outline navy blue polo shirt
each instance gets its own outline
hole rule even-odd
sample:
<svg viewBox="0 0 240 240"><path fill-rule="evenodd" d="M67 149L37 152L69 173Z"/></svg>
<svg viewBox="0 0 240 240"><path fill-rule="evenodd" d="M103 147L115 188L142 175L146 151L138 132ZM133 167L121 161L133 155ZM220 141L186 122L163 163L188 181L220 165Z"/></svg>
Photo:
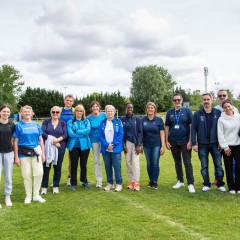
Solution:
<svg viewBox="0 0 240 240"><path fill-rule="evenodd" d="M155 147L159 146L162 147L162 144L160 134L160 130L164 130L164 123L162 119L162 118L156 116L151 120L149 120L147 116L146 116L142 118L143 134L143 146L146 147Z"/></svg>
<svg viewBox="0 0 240 240"><path fill-rule="evenodd" d="M181 107L178 111L175 111L175 108L171 109L167 112L166 118L165 125L169 127L169 132L168 141L177 142L188 142L189 140L190 130L190 126L189 126L192 122L193 115L190 109ZM178 125L178 127L175 126Z"/></svg>

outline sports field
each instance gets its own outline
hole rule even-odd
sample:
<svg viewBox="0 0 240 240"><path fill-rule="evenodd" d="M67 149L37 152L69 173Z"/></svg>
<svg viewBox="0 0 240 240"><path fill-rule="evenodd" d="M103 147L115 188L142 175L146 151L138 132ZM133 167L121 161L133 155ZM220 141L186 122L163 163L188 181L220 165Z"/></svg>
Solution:
<svg viewBox="0 0 240 240"><path fill-rule="evenodd" d="M90 156L88 166L88 177L92 189L83 189L80 184L74 192L70 191L66 185L67 169L67 159L64 160L63 171L59 195L53 195L50 188L45 198L47 202L42 204L34 202L29 205L23 203L25 196L23 182L19 168L14 167L13 184L12 207L8 208L4 206L3 185L4 178L2 176L0 201L3 207L0 211L0 239L68 239L111 239L115 240L122 239L211 239L240 239L240 195L231 195L227 193L220 193L216 187L212 187L210 193L201 193L202 179L200 173L200 164L195 152L193 158L196 194L189 194L186 186L177 190L171 188L176 182L173 160L168 150L160 161L161 170L158 191L146 187L148 180L144 155L141 156L141 190L137 192L126 189L128 183L124 157L122 158L123 188L121 193L109 192L95 188L92 152ZM211 163L211 175L212 177L213 172ZM103 176L106 184L105 171Z"/></svg>

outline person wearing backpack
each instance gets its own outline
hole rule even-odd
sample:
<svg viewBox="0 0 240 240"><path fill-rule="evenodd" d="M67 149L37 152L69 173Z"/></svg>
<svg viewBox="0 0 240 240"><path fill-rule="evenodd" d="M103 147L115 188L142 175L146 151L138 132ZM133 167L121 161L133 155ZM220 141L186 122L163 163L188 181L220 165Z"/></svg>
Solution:
<svg viewBox="0 0 240 240"><path fill-rule="evenodd" d="M67 141L68 136L67 133L66 123L62 120L60 120L60 108L61 107L57 106L52 107L50 113L52 118L44 120L42 125L43 137L45 145L45 154L46 160L43 165L44 174L43 174L41 194L47 194L47 191L49 179L49 175L52 164L54 169L53 182L53 193L58 195L59 191L59 185L61 177L62 164L64 157ZM55 159L57 161L52 161Z"/></svg>

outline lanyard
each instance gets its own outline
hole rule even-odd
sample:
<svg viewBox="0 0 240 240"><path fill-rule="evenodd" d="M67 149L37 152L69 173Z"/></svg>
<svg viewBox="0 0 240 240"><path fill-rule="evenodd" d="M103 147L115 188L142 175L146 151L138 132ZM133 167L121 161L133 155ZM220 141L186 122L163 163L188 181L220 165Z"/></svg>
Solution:
<svg viewBox="0 0 240 240"><path fill-rule="evenodd" d="M178 111L177 112L175 108L175 116L176 124L179 125L179 121L180 117L181 109Z"/></svg>

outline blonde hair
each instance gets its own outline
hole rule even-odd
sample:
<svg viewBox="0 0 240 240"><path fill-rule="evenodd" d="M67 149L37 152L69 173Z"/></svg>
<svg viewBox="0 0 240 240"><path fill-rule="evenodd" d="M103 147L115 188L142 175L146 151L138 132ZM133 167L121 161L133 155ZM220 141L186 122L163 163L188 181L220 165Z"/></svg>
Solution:
<svg viewBox="0 0 240 240"><path fill-rule="evenodd" d="M76 110L83 110L83 114L82 119L86 118L86 114L84 106L81 104L79 104L75 107L74 116L76 119Z"/></svg>
<svg viewBox="0 0 240 240"><path fill-rule="evenodd" d="M57 109L57 111L61 112L61 108L58 106L53 106L50 111L50 115L51 113L53 110L53 109Z"/></svg>
<svg viewBox="0 0 240 240"><path fill-rule="evenodd" d="M27 109L31 110L32 114L31 112L32 117L31 115L32 118L34 115L34 113L32 107L28 105L26 105L20 108L20 115L22 119L23 117L23 112L26 108Z"/></svg>
<svg viewBox="0 0 240 240"><path fill-rule="evenodd" d="M149 106L153 106L155 110L154 112L156 115L157 111L157 107L156 104L152 102L148 102L145 108L145 112L147 115L147 109Z"/></svg>

